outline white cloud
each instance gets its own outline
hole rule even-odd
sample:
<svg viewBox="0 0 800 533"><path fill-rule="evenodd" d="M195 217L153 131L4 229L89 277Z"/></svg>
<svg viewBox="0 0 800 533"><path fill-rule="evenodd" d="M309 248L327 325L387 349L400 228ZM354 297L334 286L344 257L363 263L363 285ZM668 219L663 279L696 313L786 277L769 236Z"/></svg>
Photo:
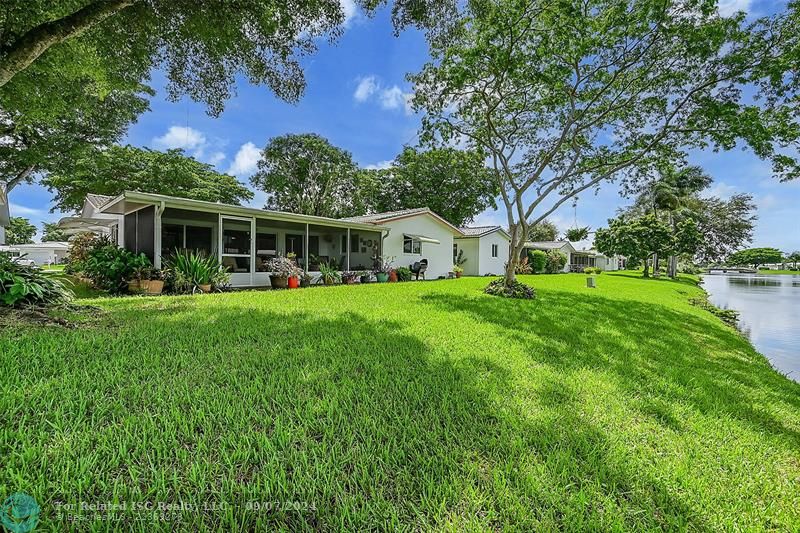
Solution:
<svg viewBox="0 0 800 533"><path fill-rule="evenodd" d="M159 137L152 138L152 142L155 147L162 149L175 149L179 148L187 150L201 150L206 145L207 141L206 136L201 132L190 127L176 126L171 126L165 134Z"/></svg>
<svg viewBox="0 0 800 533"><path fill-rule="evenodd" d="M222 162L226 157L225 152L218 151L211 154L207 161L211 165L215 166Z"/></svg>
<svg viewBox="0 0 800 533"><path fill-rule="evenodd" d="M351 22L359 17L359 13L358 8L354 0L340 0L340 4L342 8L344 15L344 26L347 27L349 26Z"/></svg>
<svg viewBox="0 0 800 533"><path fill-rule="evenodd" d="M717 197L725 200L730 198L737 190L737 186L730 185L724 182L716 182L714 186L707 190L703 192L703 196L708 197Z"/></svg>
<svg viewBox="0 0 800 533"><path fill-rule="evenodd" d="M380 98L381 106L385 109L397 109L402 107L407 115L412 113L411 100L413 93L409 93L403 92L396 84L390 88L381 91Z"/></svg>
<svg viewBox="0 0 800 533"><path fill-rule="evenodd" d="M237 176L248 176L254 173L257 167L257 164L261 157L261 151L251 142L247 142L240 147L234 159L227 172L228 173Z"/></svg>
<svg viewBox="0 0 800 533"><path fill-rule="evenodd" d="M765 210L770 209L777 206L779 202L778 198L771 194L767 194L757 198L756 202L759 210Z"/></svg>
<svg viewBox="0 0 800 533"><path fill-rule="evenodd" d="M752 0L720 0L718 7L719 14L723 17L729 17L734 15L740 11L749 12L752 4Z"/></svg>
<svg viewBox="0 0 800 533"><path fill-rule="evenodd" d="M10 215L15 217L36 218L40 218L47 217L48 219L52 218L52 214L45 209L33 208L10 202L9 207Z"/></svg>
<svg viewBox="0 0 800 533"><path fill-rule="evenodd" d="M353 95L354 99L359 102L363 102L370 98L378 89L378 84L375 76L367 76L360 79L359 83Z"/></svg>
<svg viewBox="0 0 800 533"><path fill-rule="evenodd" d="M385 161L380 161L374 164L365 165L364 169L376 170L380 170L389 168L393 166L393 160L383 160Z"/></svg>

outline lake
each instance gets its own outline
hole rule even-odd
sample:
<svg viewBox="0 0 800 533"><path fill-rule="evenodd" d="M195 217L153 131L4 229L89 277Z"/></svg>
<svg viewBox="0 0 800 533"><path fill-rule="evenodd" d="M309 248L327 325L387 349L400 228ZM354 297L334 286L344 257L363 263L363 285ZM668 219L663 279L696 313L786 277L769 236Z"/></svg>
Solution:
<svg viewBox="0 0 800 533"><path fill-rule="evenodd" d="M739 327L746 334L758 351L767 357L775 368L795 381L800 381L800 275L724 274L709 274L703 276L703 287L709 294L710 302L720 308L739 311Z"/></svg>

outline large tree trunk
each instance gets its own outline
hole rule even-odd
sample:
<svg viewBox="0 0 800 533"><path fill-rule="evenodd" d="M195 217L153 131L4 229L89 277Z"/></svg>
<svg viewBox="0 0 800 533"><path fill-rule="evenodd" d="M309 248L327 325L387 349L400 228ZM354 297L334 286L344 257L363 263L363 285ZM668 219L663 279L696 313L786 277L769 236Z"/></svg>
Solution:
<svg viewBox="0 0 800 533"><path fill-rule="evenodd" d="M506 265L504 279L506 286L511 286L516 280L516 268L520 261L520 255L524 246L526 238L526 230L518 225L516 225L510 229L511 235L511 240L509 248L509 259Z"/></svg>
<svg viewBox="0 0 800 533"><path fill-rule="evenodd" d="M659 267L660 267L659 255L660 254L656 253L653 256L653 277L658 278L660 275Z"/></svg>
<svg viewBox="0 0 800 533"><path fill-rule="evenodd" d="M677 256L671 255L668 259L668 274L670 278L676 278L677 274Z"/></svg>
<svg viewBox="0 0 800 533"><path fill-rule="evenodd" d="M644 258L644 264L643 277L648 278L649 276L649 257Z"/></svg>
<svg viewBox="0 0 800 533"><path fill-rule="evenodd" d="M0 60L0 87L4 86L18 73L25 69L50 47L73 37L77 36L111 16L134 4L138 0L98 0L63 18L44 23L31 29L10 45L8 50Z"/></svg>

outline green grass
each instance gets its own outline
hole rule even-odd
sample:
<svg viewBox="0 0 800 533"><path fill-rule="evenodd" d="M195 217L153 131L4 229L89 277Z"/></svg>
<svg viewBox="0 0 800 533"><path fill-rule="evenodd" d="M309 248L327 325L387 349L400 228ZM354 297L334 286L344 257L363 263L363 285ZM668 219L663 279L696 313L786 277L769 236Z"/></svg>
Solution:
<svg viewBox="0 0 800 533"><path fill-rule="evenodd" d="M0 331L0 494L25 490L40 502L45 529L67 529L67 514L57 515L57 503L166 502L194 507L161 517L137 510L111 513L119 522L92 525L107 529L331 530L388 529L502 530L727 530L794 529L800 521L800 386L775 372L737 332L686 300L700 293L691 281L643 280L630 272L597 276L598 289L586 289L584 275L525 277L539 291L536 301L509 301L480 293L487 279L475 278L431 282L195 296L87 300L106 311L78 328L34 327ZM268 510L251 510L250 501L279 502Z"/></svg>
<svg viewBox="0 0 800 533"><path fill-rule="evenodd" d="M45 268L44 270L47 275L62 282L64 286L71 290L77 299L96 298L107 295L102 291L98 290L74 276L63 273L63 268L57 268L49 269Z"/></svg>
<svg viewBox="0 0 800 533"><path fill-rule="evenodd" d="M800 271L794 270L796 271L788 270L779 270L759 269L758 272L760 274L784 275L800 275Z"/></svg>

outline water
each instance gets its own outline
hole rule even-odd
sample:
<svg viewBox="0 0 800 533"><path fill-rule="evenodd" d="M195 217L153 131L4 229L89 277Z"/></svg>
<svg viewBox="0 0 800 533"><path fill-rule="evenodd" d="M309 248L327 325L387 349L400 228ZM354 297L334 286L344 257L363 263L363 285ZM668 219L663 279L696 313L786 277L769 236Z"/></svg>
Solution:
<svg viewBox="0 0 800 533"><path fill-rule="evenodd" d="M774 367L796 381L800 381L800 275L722 274L711 274L703 276L703 286L708 293L710 302L723 309L732 309L739 312L740 329L747 335L757 350L768 358Z"/></svg>

